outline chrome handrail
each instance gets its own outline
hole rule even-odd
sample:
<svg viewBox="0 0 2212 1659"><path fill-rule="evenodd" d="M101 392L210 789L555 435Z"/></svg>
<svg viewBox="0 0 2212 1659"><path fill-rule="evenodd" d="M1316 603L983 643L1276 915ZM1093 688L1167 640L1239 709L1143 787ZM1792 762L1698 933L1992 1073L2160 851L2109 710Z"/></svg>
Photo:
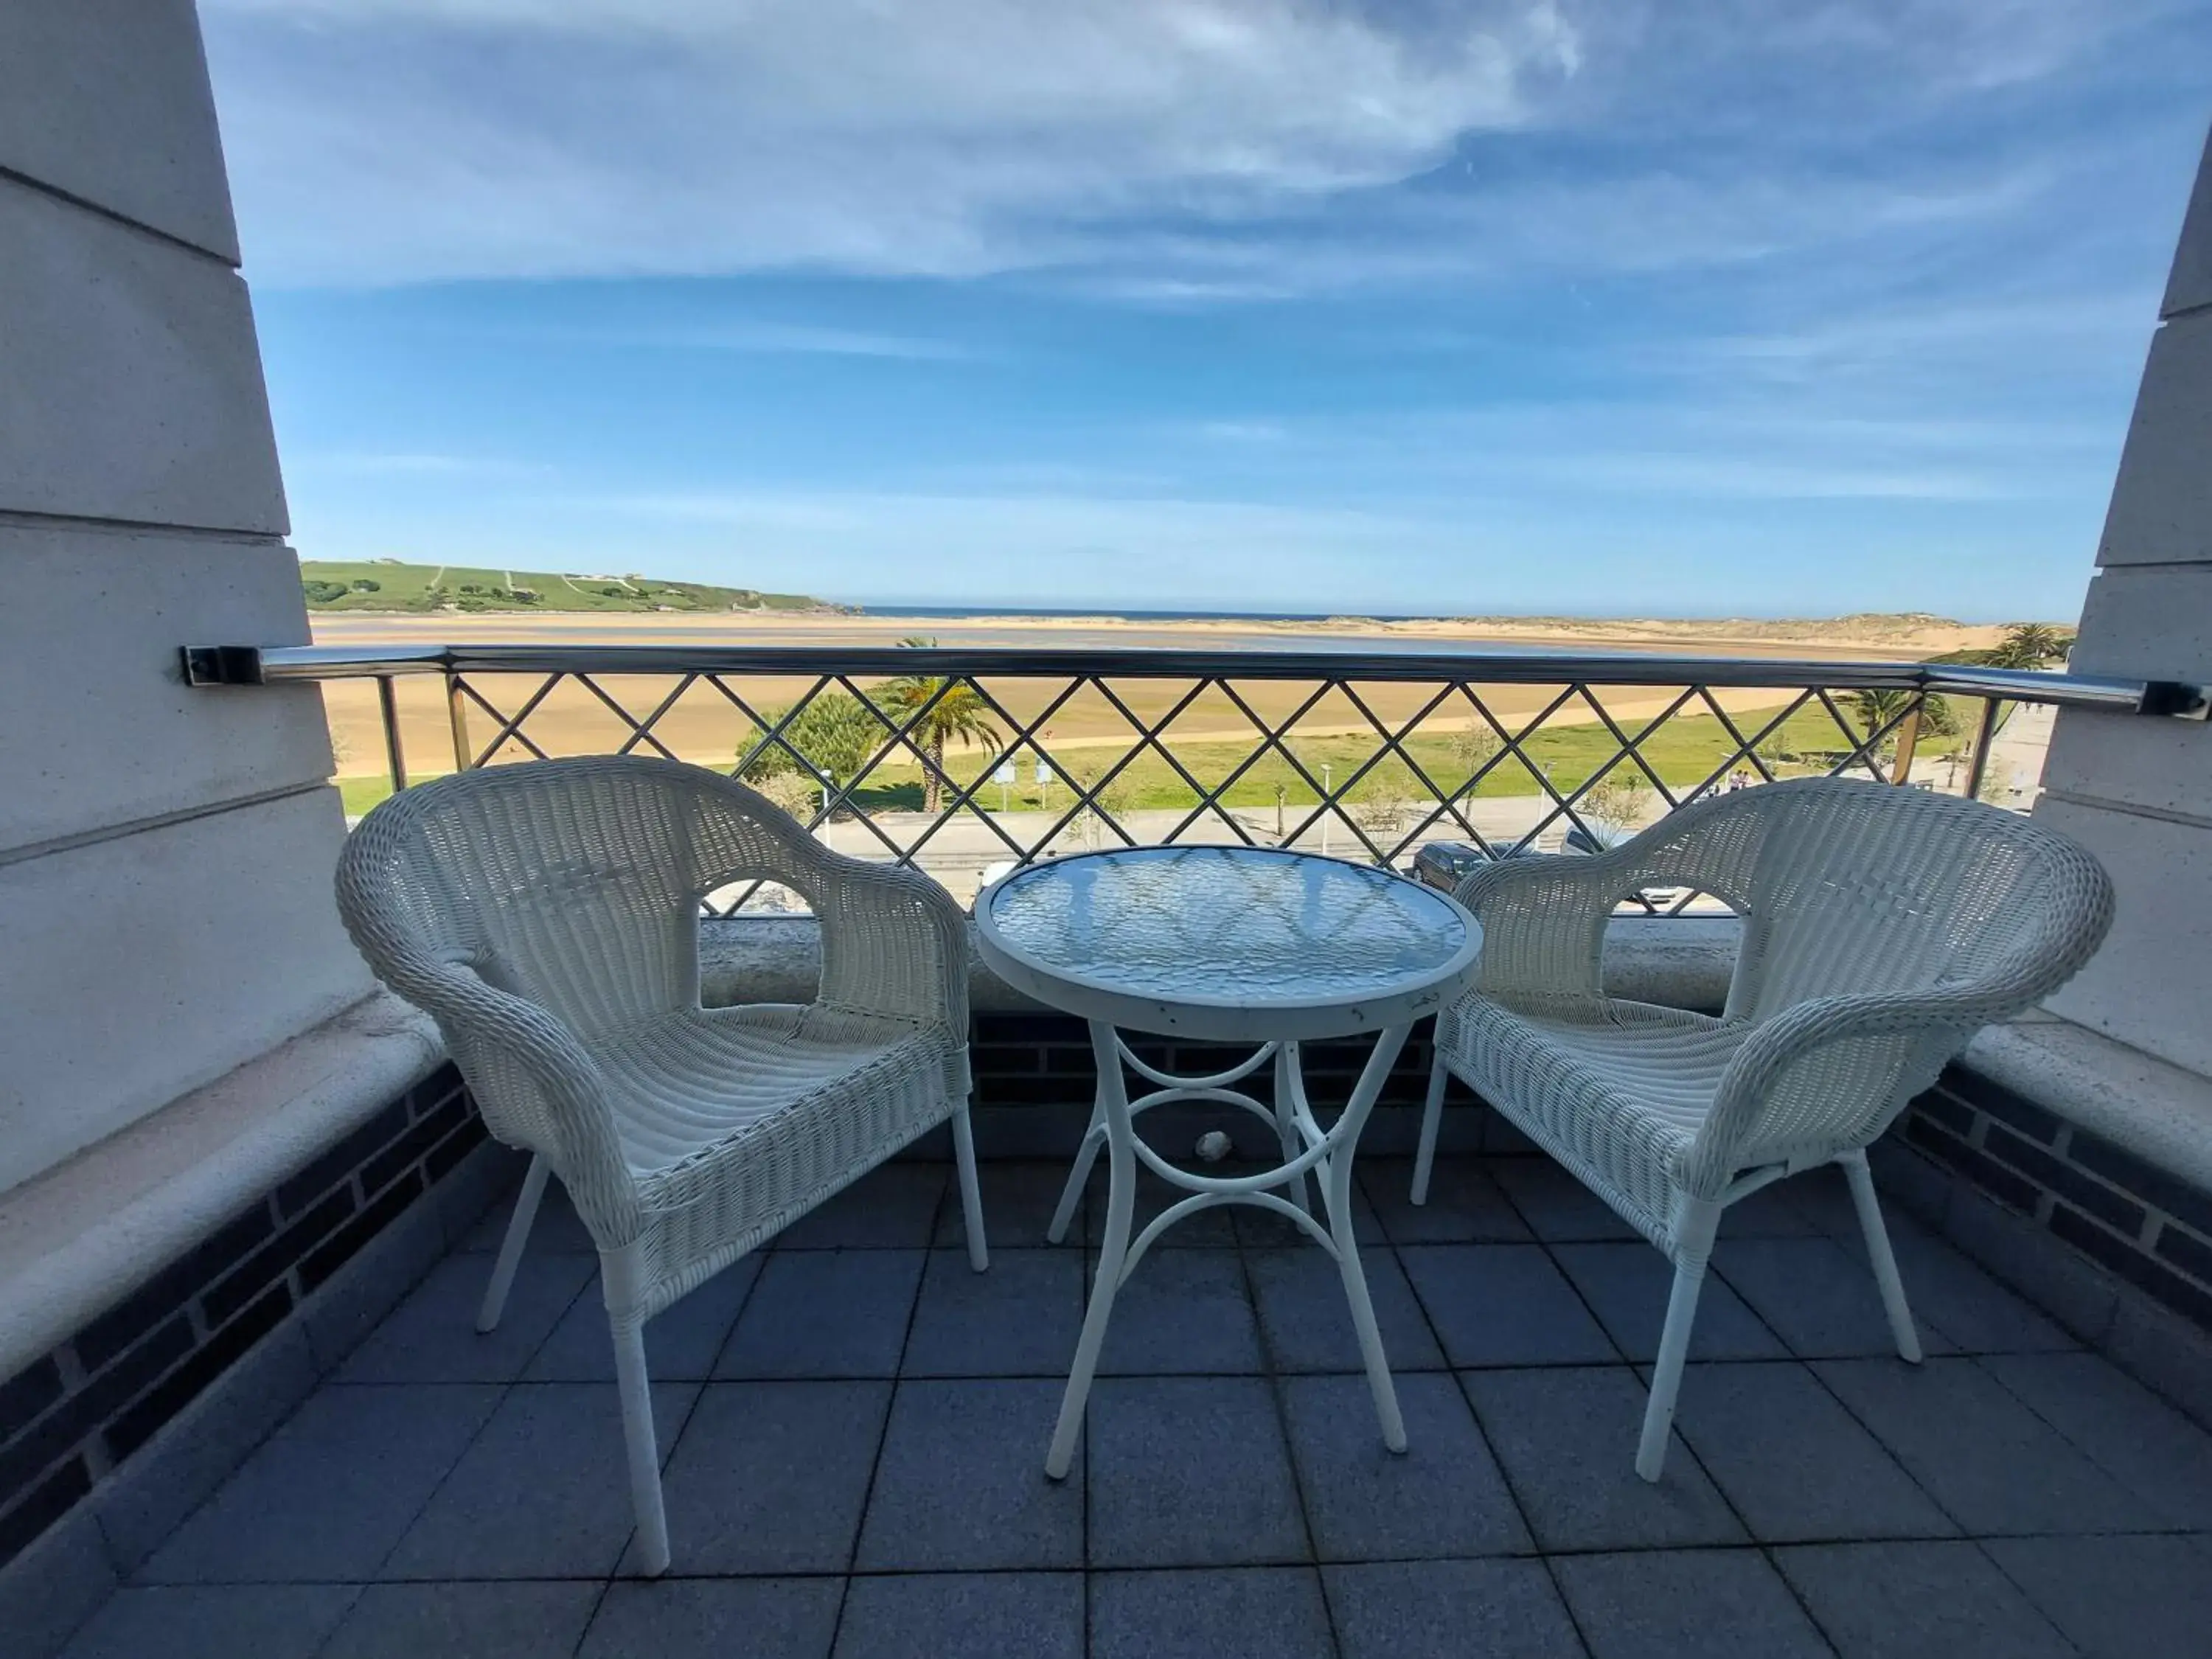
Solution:
<svg viewBox="0 0 2212 1659"><path fill-rule="evenodd" d="M628 645L546 642L365 646L185 647L182 651L184 678L192 686L229 686L422 674L514 673L998 676L1384 682L1435 682L1893 690L1972 696L2109 712L2203 719L2212 708L2206 687L2182 682L1908 661L1823 660L1652 653L1528 651L1363 652L1356 647L1326 651L1062 647Z"/></svg>

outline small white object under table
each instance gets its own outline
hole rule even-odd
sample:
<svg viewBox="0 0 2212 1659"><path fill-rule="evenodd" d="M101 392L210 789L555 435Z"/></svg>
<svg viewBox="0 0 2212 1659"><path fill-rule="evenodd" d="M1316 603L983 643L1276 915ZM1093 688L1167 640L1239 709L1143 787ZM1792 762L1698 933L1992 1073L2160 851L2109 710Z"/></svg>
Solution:
<svg viewBox="0 0 2212 1659"><path fill-rule="evenodd" d="M1062 1238L1102 1143L1107 1150L1111 1182L1097 1272L1045 1471L1054 1480L1066 1476L1116 1293L1165 1229L1208 1206L1242 1202L1286 1215L1338 1262L1386 1445L1403 1452L1407 1438L1353 1237L1352 1174L1358 1139L1413 1023L1449 1002L1468 981L1480 944L1479 923L1451 899L1381 868L1274 848L1200 847L1132 848L1078 855L1016 871L987 889L975 903L980 954L1006 982L1041 1001L1089 1021L1098 1078L1094 1112L1049 1232ZM1276 1127L1284 1161L1271 1170L1233 1177L1202 1175L1174 1166L1134 1133L1133 1119L1151 1108L1186 1099L1242 1106ZM1348 1103L1325 1128L1307 1097L1299 1062L1300 1042L1372 1033L1376 1040ZM1258 1046L1254 1055L1214 1075L1178 1078L1139 1060L1121 1031ZM1171 1205L1130 1242L1137 1162L1189 1195ZM1233 1086L1273 1061L1272 1106ZM1133 1101L1124 1067L1157 1086ZM1306 1187L1309 1172L1317 1178L1323 1205L1317 1217Z"/></svg>

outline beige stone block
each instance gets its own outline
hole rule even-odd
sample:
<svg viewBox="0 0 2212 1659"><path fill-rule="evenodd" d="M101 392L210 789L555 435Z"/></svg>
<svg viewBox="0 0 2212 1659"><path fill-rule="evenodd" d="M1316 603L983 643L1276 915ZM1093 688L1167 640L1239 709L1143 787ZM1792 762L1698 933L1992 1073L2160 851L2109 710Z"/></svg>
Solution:
<svg viewBox="0 0 2212 1659"><path fill-rule="evenodd" d="M2202 682L2212 678L2212 567L2161 565L2121 565L2101 571L2090 581L2076 641L2067 665L2075 673Z"/></svg>
<svg viewBox="0 0 2212 1659"><path fill-rule="evenodd" d="M9 712L0 726L0 853L123 823L196 810L322 780L332 771L330 742L316 689L308 685L194 690L183 684L177 653L183 644L305 642L308 635L295 556L283 543L236 541L160 531L23 524L0 527L0 703Z"/></svg>
<svg viewBox="0 0 2212 1659"><path fill-rule="evenodd" d="M2069 710L2058 714L2043 773L2043 786L2047 791L2160 813L2187 815L2212 822L2212 726L2203 722Z"/></svg>
<svg viewBox="0 0 2212 1659"><path fill-rule="evenodd" d="M2114 486L2097 560L2103 566L2212 561L2212 309L2179 315L2162 325L2153 339Z"/></svg>
<svg viewBox="0 0 2212 1659"><path fill-rule="evenodd" d="M2037 821L2074 837L2098 855L2112 878L2118 898L2114 925L2098 956L2047 1004L2053 1012L2198 1074L2212 1075L2212 1024L2204 1019L2202 975L2207 937L2212 937L2212 833L2199 826L2045 797L2036 808Z"/></svg>
<svg viewBox="0 0 2212 1659"><path fill-rule="evenodd" d="M337 921L331 881L343 827L337 791L319 787L302 794L211 814L151 830L0 866L0 1191L3 1191L295 1036L368 993L373 981Z"/></svg>
<svg viewBox="0 0 2212 1659"><path fill-rule="evenodd" d="M2209 136L2185 218L2162 305L2162 314L2170 317L2186 310L2212 306L2212 134Z"/></svg>
<svg viewBox="0 0 2212 1659"><path fill-rule="evenodd" d="M192 0L7 0L0 8L0 167L186 242L234 265L240 255L214 106Z"/></svg>
<svg viewBox="0 0 2212 1659"><path fill-rule="evenodd" d="M0 180L0 510L281 535L288 525L248 294L235 271L201 254L3 177Z"/></svg>

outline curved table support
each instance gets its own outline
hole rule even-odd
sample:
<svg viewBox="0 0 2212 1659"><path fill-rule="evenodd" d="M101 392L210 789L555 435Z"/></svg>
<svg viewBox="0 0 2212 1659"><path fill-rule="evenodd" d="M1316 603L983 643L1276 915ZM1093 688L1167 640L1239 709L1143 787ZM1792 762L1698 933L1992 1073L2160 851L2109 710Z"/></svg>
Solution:
<svg viewBox="0 0 2212 1659"><path fill-rule="evenodd" d="M1047 1237L1056 1243L1063 1238L1102 1142L1108 1150L1109 1180L1107 1220L1090 1301L1045 1468L1048 1477L1059 1480L1067 1474L1116 1293L1157 1239L1176 1223L1204 1209L1239 1202L1285 1215L1328 1250L1340 1269L1385 1444L1394 1453L1407 1449L1405 1430L1358 1253L1351 1188L1357 1141L1411 1028L1401 1024L1380 1031L1352 1097L1332 1127L1322 1127L1306 1096L1296 1042L1271 1042L1236 1067L1200 1078L1175 1078L1138 1060L1110 1024L1093 1020L1091 1033L1098 1079L1094 1112ZM1283 1155L1280 1166L1249 1176L1222 1177L1195 1175L1171 1164L1135 1134L1133 1119L1156 1105L1191 1098L1239 1105L1276 1126ZM1137 1163L1189 1194L1156 1217L1133 1243L1130 1239ZM1271 1108L1230 1087L1273 1058L1275 1101ZM1127 1095L1124 1066L1162 1086L1133 1103ZM1310 1171L1319 1182L1327 1226L1314 1215L1306 1185ZM1296 1202L1273 1190L1293 1187Z"/></svg>

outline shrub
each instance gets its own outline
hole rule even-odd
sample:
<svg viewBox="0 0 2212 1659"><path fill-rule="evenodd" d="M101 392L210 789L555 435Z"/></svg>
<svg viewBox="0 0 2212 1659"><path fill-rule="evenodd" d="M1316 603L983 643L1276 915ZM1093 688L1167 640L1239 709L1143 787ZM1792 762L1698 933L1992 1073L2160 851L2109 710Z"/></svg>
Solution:
<svg viewBox="0 0 2212 1659"><path fill-rule="evenodd" d="M840 787L848 784L889 734L882 722L855 697L845 692L824 692L814 697L781 732L781 739L820 773L826 773ZM780 744L767 743L765 733L740 757L735 775L755 786L800 771L791 753ZM789 708L769 711L770 726L781 722Z"/></svg>

